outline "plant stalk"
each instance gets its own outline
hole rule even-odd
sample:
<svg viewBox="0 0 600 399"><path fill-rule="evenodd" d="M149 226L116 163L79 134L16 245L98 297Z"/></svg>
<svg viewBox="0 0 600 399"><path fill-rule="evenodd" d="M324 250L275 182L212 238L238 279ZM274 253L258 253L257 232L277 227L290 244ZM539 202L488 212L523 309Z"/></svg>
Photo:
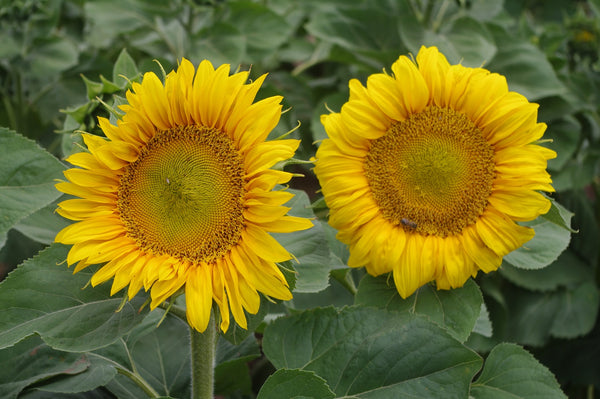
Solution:
<svg viewBox="0 0 600 399"><path fill-rule="evenodd" d="M192 386L192 399L212 399L214 387L214 367L216 348L216 336L217 338L214 317L211 313L208 326L204 333L199 332L190 326L191 350L191 364Z"/></svg>

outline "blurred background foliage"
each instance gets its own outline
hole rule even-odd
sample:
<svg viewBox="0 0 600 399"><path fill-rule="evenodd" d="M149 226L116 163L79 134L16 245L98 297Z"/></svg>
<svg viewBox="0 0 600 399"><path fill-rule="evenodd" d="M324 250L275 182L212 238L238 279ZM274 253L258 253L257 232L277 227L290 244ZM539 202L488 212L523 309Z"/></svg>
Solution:
<svg viewBox="0 0 600 399"><path fill-rule="evenodd" d="M301 124L291 135L303 141L296 158L307 160L313 156L318 142L326 137L318 117L329 109L337 111L348 95L348 79L357 78L364 82L368 75L390 67L400 54L417 53L421 45L436 45L451 62L473 67L481 66L506 76L511 89L540 104L539 120L548 124L546 144L559 154L548 164L557 192L552 196L570 211L559 208L567 220L571 217L574 233L565 252L547 247L548 261L508 256L499 272L477 277L491 325L481 324L469 337L467 344L484 355L498 342L514 342L525 346L555 374L566 394L573 398L600 397L599 255L600 242L598 198L600 181L600 0L575 1L569 0L309 0L213 1L173 0L0 0L0 124L34 140L61 160L81 147L80 131L101 133L97 126L97 116L114 117L132 81L139 81L146 70L162 75L174 68L183 56L197 65L205 57L217 65L225 63L251 71L252 78L268 72L269 76L259 96L283 95L286 111L273 136L279 136ZM65 221L53 213L53 203L31 213L0 233L7 235L0 256L2 275L52 242ZM348 250L330 239L331 282L317 294L297 294L294 299L296 308L355 303L353 296L344 287L352 286L362 271L343 270ZM319 216L327 216L310 165L298 164L287 166L307 177L294 180L293 186L306 192ZM550 228L544 230L544 244L565 242L564 230ZM335 233L323 223L324 232L331 239ZM260 362L252 378L261 379ZM257 358L256 347L248 359Z"/></svg>

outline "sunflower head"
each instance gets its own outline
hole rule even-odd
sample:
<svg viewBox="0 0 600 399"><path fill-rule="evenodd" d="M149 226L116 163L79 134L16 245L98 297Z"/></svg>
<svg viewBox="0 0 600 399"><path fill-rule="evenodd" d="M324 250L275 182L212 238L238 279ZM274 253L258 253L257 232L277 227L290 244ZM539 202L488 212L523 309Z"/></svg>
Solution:
<svg viewBox="0 0 600 399"><path fill-rule="evenodd" d="M402 55L392 66L392 75L382 73L369 76L365 87L355 79L350 81L350 97L339 113L324 114L321 119L329 136L318 149L315 170L330 211L330 224L338 230L338 238L350 247L349 267L364 267L372 276L392 271L399 294L406 299L421 285L434 280L440 289L459 287L480 270L487 272L498 269L504 256L532 238L534 231L515 222L532 220L549 210L551 202L538 191L554 192L547 169L547 160L557 156L554 152L536 144L545 131L545 124L537 122L537 106L518 93L509 91L504 77L481 68L470 68L450 64L435 47L422 47L414 61Z"/></svg>
<svg viewBox="0 0 600 399"><path fill-rule="evenodd" d="M265 75L248 85L248 71L229 75L229 64L215 70L209 61L203 61L197 69L184 58L178 69L167 76L164 85L153 72L145 74L141 84L135 83L127 95L128 105L121 106L124 114L115 127L105 117L98 120L106 138L85 133L84 138L88 151L71 155L67 161L78 167L65 171L66 180L57 184L56 189L79 198L60 202L58 212L64 217L77 221L59 232L55 241L72 245L68 255L68 265L77 264L75 272L93 264L104 264L92 277L92 286L113 278L112 295L127 286L130 299L143 287L150 292L152 309L183 288L186 295L187 318L191 326L200 331L206 330L213 302L220 308L221 328L227 331L231 312L239 325L246 328L245 312L257 313L260 301L259 292L274 298L286 300L292 298L287 283L276 263L293 257L268 233L273 232L291 232L312 227L310 220L285 215L290 208L283 206L293 195L283 190L273 191L276 185L288 182L293 175L270 167L292 156L300 142L296 140L265 141L269 133L278 123L281 113L281 97L276 96L253 102Z"/></svg>

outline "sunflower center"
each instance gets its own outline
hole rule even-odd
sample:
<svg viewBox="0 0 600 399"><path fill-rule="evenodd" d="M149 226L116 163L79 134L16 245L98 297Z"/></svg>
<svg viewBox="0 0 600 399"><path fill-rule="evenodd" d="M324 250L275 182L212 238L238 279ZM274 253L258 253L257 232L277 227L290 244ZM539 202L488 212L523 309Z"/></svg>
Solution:
<svg viewBox="0 0 600 399"><path fill-rule="evenodd" d="M373 141L366 157L364 167L373 195L385 218L396 225L402 225L406 231L415 231L425 235L448 236L458 234L467 226L473 224L486 208L495 175L494 151L475 124L463 114L448 108L430 106L421 112L410 116L407 120L393 124L385 135Z"/></svg>
<svg viewBox="0 0 600 399"><path fill-rule="evenodd" d="M199 126L184 126L158 132L142 150L137 160L126 167L118 193L118 208L128 234L145 250L158 254L166 254L196 262L213 260L223 255L239 241L244 224L243 212L244 176L242 161L231 140L216 129Z"/></svg>

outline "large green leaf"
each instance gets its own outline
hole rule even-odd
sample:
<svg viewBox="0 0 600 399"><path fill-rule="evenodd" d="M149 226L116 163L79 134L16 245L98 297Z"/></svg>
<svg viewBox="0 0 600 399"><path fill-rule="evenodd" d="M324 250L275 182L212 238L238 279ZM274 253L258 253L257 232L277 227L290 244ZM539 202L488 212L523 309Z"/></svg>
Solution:
<svg viewBox="0 0 600 399"><path fill-rule="evenodd" d="M26 65L28 66L30 74L40 80L46 81L48 76L55 76L77 64L79 53L75 43L60 37L49 37L40 40L26 58Z"/></svg>
<svg viewBox="0 0 600 399"><path fill-rule="evenodd" d="M388 311L369 307L350 307L339 310L327 308L301 312L290 317L277 319L265 329L263 344L264 353L278 369L287 368L312 371L324 379L337 396L351 396L357 398L440 398L467 398L469 383L482 364L481 358L454 339L438 326L420 315Z"/></svg>
<svg viewBox="0 0 600 399"><path fill-rule="evenodd" d="M288 40L292 32L291 27L285 20L285 19L269 9L269 8L251 1L235 1L228 4L228 9L230 13L228 17L231 21L235 21L236 25L247 39L248 47L249 51L264 50L274 51L280 46Z"/></svg>
<svg viewBox="0 0 600 399"><path fill-rule="evenodd" d="M502 339L526 345L539 346L546 344L550 337L573 338L586 334L592 329L596 321L600 301L599 292L593 281L586 281L568 288L561 288L555 291L541 293L523 290L513 287L506 295L506 299L509 319L505 327Z"/></svg>
<svg viewBox="0 0 600 399"><path fill-rule="evenodd" d="M383 0L382 1L360 2L347 2L341 7L332 7L332 3L323 6L315 5L309 21L306 25L308 32L323 41L335 44L353 53L368 54L371 65L377 67L391 63L403 52L404 46L395 27L403 22L398 21L409 7L403 2L391 2Z"/></svg>
<svg viewBox="0 0 600 399"><path fill-rule="evenodd" d="M541 50L526 40L513 37L501 28L495 27L493 31L496 43L502 43L495 56L486 67L493 72L499 73L506 76L510 90L520 93L532 101L542 98L562 94L567 90L557 77L549 61Z"/></svg>
<svg viewBox="0 0 600 399"><path fill-rule="evenodd" d="M54 188L54 179L60 178L65 167L53 156L41 148L34 142L14 132L4 128L0 128L0 147L3 153L0 162L0 247L4 245L8 230L21 220L58 198L62 194Z"/></svg>
<svg viewBox="0 0 600 399"><path fill-rule="evenodd" d="M335 394L328 387L326 381L318 376L313 372L302 370L283 370L279 370L269 377L262 387L256 399L279 399L283 398L296 399L324 399L335 398Z"/></svg>
<svg viewBox="0 0 600 399"><path fill-rule="evenodd" d="M37 337L31 337L10 348L0 351L0 367L4 370L0 374L0 397L7 399L16 398L21 391L31 384L64 374L80 374L88 368L89 362L84 355L76 353L59 352L47 346ZM87 389L94 389L94 385Z"/></svg>
<svg viewBox="0 0 600 399"><path fill-rule="evenodd" d="M141 321L146 312L139 310L145 299L138 297L127 303L117 312L122 301L120 297L111 298L109 294L110 288L108 284L93 288L89 287L82 289L90 280L92 273L84 270L74 275L64 264L69 247L58 244L54 244L33 258L23 263L0 284L0 348L8 347L33 334L39 334L46 343L56 349L69 351L82 352L108 345L127 333Z"/></svg>
<svg viewBox="0 0 600 399"><path fill-rule="evenodd" d="M191 59L208 59L216 66L223 64L237 65L243 63L248 44L246 38L235 25L225 22L219 22L212 26L208 30L200 32L197 37L192 38L190 50L188 56Z"/></svg>
<svg viewBox="0 0 600 399"><path fill-rule="evenodd" d="M501 274L516 285L530 290L541 291L549 291L557 289L559 287L572 287L587 281L591 281L594 276L594 270L584 262L572 251L568 249L559 256L557 260L545 268L536 270L530 270L513 267L509 264L505 264L499 269Z"/></svg>
<svg viewBox="0 0 600 399"><path fill-rule="evenodd" d="M356 305L373 306L385 309L419 314L427 317L448 331L453 337L462 342L466 340L472 331L481 312L483 301L481 293L477 285L472 280L468 280L463 287L451 290L436 290L434 286L429 284L422 287L407 299L402 299L398 293L392 281L386 276L376 278L366 274L361 281L356 296Z"/></svg>
<svg viewBox="0 0 600 399"><path fill-rule="evenodd" d="M529 353L517 345L504 343L497 346L491 351L485 362L484 367L479 377L472 385L470 394L475 399L541 398L548 399L567 399L555 378L549 370L541 364Z"/></svg>

